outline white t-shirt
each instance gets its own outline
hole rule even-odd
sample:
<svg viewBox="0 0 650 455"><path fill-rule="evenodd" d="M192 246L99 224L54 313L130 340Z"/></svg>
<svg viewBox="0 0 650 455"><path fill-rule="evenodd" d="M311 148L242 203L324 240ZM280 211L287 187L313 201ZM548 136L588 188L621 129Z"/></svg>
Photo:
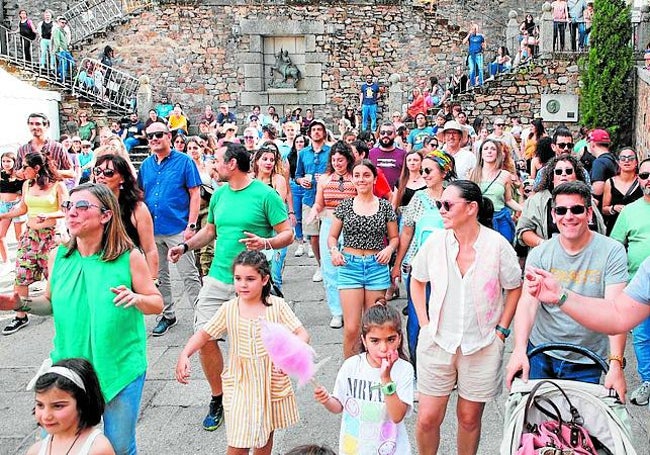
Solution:
<svg viewBox="0 0 650 455"><path fill-rule="evenodd" d="M463 180L468 179L471 171L476 165L477 160L475 154L467 148L462 148L453 155L454 159L455 167L457 178Z"/></svg>
<svg viewBox="0 0 650 455"><path fill-rule="evenodd" d="M372 367L368 362L366 352L346 359L339 371L332 395L342 403L343 409L339 445L339 455L411 455L411 450L404 420L396 425L388 416L383 394L381 390L380 369ZM392 367L391 376L396 385L398 398L409 406L406 416L411 414L413 402L413 389L414 371L411 363L399 358Z"/></svg>

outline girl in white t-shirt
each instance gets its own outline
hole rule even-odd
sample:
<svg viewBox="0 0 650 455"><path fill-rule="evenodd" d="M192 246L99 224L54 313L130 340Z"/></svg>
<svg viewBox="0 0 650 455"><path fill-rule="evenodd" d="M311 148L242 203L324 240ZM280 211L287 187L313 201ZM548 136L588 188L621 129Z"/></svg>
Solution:
<svg viewBox="0 0 650 455"><path fill-rule="evenodd" d="M401 317L397 310L387 305L385 299L378 299L377 303L371 307L364 313L361 324L361 353L346 359L338 373L332 395L322 386L317 387L314 393L315 399L325 406L332 413L343 413L341 425L339 445L339 454L344 455L367 453L408 455L412 453L403 418L412 410L414 373L412 365L404 358Z"/></svg>

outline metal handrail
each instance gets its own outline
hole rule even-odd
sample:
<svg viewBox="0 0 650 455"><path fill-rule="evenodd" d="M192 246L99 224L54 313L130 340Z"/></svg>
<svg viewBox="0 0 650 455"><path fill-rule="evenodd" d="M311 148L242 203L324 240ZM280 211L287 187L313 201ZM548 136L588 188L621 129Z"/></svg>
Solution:
<svg viewBox="0 0 650 455"><path fill-rule="evenodd" d="M122 4L120 0L87 0L78 2L68 9L63 16L67 19L72 34L71 43L76 43L107 27L118 19L123 15Z"/></svg>
<svg viewBox="0 0 650 455"><path fill-rule="evenodd" d="M97 101L114 109L126 112L134 112L136 105L137 95L139 87L139 80L132 76L124 72L103 64L99 60L88 58L84 58L79 65L79 71L74 80L72 89L74 93L78 93L89 99Z"/></svg>

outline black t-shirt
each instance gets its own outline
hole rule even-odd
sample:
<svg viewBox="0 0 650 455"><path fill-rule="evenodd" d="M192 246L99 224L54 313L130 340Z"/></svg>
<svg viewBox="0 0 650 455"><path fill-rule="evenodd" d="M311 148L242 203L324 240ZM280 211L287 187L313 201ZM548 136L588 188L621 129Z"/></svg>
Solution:
<svg viewBox="0 0 650 455"><path fill-rule="evenodd" d="M601 155L593 161L590 176L592 182L604 182L618 173L618 164L616 158L610 151Z"/></svg>

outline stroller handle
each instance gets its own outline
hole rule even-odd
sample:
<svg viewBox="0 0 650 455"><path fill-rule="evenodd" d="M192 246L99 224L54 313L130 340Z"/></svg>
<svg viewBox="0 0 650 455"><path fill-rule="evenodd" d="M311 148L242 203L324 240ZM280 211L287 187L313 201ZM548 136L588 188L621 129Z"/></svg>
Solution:
<svg viewBox="0 0 650 455"><path fill-rule="evenodd" d="M527 355L529 359L544 352L556 350L572 352L580 354L592 360L604 373L608 372L609 368L608 364L597 354L591 350L582 346L566 343L543 343L530 350Z"/></svg>

